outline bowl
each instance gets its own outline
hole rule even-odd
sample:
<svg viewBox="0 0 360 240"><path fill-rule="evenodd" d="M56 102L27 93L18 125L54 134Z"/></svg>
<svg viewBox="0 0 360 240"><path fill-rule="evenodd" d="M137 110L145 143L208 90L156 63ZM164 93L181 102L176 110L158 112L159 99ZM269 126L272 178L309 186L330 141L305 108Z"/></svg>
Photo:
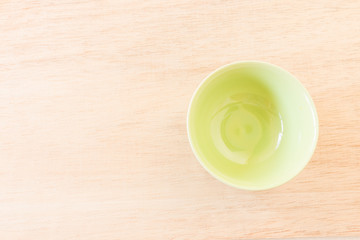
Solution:
<svg viewBox="0 0 360 240"><path fill-rule="evenodd" d="M187 118L187 126L188 136L192 150L200 163L209 173L222 182L234 187L249 190L265 190L284 184L298 174L310 160L315 149L318 137L318 118L314 104L308 92L294 76L285 70L272 64L256 61L244 61L233 63L220 67L205 78L198 87L193 95L189 106Z"/></svg>

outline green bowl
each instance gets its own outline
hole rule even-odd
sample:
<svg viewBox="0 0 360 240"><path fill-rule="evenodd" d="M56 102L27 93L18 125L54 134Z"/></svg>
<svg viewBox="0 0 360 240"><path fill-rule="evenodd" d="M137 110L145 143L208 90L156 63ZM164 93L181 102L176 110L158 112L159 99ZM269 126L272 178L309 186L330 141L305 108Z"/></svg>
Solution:
<svg viewBox="0 0 360 240"><path fill-rule="evenodd" d="M194 93L189 107L187 119L187 128L189 140L194 154L204 168L217 179L227 184L241 189L254 190L263 190L278 186L290 180L302 170L310 160L315 149L318 137L318 118L314 104L308 92L294 76L280 67L267 63L254 61L232 63L219 68L205 78Z"/></svg>

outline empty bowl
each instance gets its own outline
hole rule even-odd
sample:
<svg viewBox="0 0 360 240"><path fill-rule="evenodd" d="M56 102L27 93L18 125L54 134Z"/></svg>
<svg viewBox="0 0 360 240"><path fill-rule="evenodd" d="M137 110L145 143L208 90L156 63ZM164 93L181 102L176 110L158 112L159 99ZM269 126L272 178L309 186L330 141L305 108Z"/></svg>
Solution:
<svg viewBox="0 0 360 240"><path fill-rule="evenodd" d="M263 190L278 186L290 180L301 171L310 160L316 146L318 135L318 118L314 104L308 92L294 76L280 67L267 63L254 61L232 63L219 68L205 78L196 90L190 102L187 119L187 128L189 140L194 154L204 168L217 179L227 184L238 188L250 190Z"/></svg>

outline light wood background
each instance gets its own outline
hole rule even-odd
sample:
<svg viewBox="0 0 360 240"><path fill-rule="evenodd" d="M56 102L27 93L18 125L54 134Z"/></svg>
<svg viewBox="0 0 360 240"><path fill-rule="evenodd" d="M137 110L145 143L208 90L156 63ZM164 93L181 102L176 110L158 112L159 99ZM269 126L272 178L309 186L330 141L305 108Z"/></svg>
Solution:
<svg viewBox="0 0 360 240"><path fill-rule="evenodd" d="M360 1L162 1L0 1L0 239L78 239L82 240L115 239L192 239L196 240L318 236L360 236ZM186 135L186 112L192 93L205 76L219 66L236 60L263 60L279 65L293 73L309 90L317 107L320 124L320 135L317 149L310 163L303 172L287 184L269 191L255 192L242 191L227 186L212 178L193 157Z"/></svg>

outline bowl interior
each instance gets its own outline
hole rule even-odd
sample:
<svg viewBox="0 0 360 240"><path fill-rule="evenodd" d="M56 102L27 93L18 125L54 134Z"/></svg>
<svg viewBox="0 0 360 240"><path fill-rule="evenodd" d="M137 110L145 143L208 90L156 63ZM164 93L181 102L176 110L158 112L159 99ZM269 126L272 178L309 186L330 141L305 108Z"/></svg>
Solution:
<svg viewBox="0 0 360 240"><path fill-rule="evenodd" d="M315 148L318 134L318 122L315 108L310 96L298 80L285 70L270 64L259 62L240 62L227 65L215 71L204 80L195 93L191 102L188 114L188 132L191 145L196 156L200 162L213 176L230 185L245 189L255 190L266 189L277 186L289 180L302 170L310 159Z"/></svg>

